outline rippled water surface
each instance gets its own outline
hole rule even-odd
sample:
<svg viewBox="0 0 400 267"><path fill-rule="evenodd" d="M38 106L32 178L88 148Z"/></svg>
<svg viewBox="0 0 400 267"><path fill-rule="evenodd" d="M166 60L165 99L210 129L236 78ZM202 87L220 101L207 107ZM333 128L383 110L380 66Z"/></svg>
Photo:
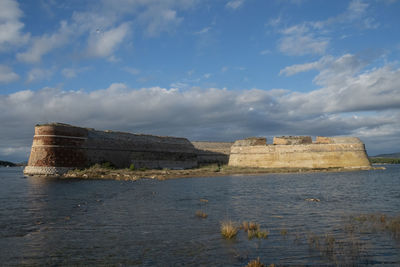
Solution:
<svg viewBox="0 0 400 267"><path fill-rule="evenodd" d="M388 231L370 228L357 230L349 223L349 217L364 214L384 214L388 217L400 215L400 165L393 165L384 170L338 173L272 174L267 175L180 179L161 181L145 179L137 181L61 180L47 178L23 177L21 168L0 168L0 262L4 265L67 265L182 266L186 265L243 266L258 256L263 263L281 265L387 264L395 266L400 264L400 241ZM255 221L270 232L267 239L249 239L242 229L234 240L225 240L220 234L220 223L223 219L236 222ZM204 220L194 215L199 210L209 215ZM330 248L327 244L326 236L335 238ZM321 202L309 202L306 198L318 198Z"/></svg>

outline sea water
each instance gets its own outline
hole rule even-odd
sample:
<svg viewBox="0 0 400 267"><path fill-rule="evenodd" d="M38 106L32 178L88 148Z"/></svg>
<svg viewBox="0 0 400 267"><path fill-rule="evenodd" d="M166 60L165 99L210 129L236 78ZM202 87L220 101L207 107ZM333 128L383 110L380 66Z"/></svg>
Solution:
<svg viewBox="0 0 400 267"><path fill-rule="evenodd" d="M386 170L328 173L302 173L174 179L163 181L144 179L136 181L90 180L24 177L21 168L0 168L0 265L110 265L133 266L245 266L249 261L259 258L264 264L289 265L375 265L400 265L400 241L392 232L379 228L359 226L361 216L367 215L382 216L390 218L400 215L400 165L387 165ZM249 239L245 231L241 229L233 240L224 239L220 231L221 222L229 220L237 224L246 221L255 222L270 233L266 239ZM197 210L207 214L206 219L196 216Z"/></svg>

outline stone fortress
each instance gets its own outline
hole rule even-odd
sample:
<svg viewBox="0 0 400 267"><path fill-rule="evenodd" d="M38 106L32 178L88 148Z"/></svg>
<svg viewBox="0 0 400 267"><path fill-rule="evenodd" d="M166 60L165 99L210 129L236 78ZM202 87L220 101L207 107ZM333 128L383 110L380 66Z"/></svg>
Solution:
<svg viewBox="0 0 400 267"><path fill-rule="evenodd" d="M227 164L240 167L287 168L329 168L333 167L346 168L369 168L370 164L363 144L358 138L350 137L317 137L316 141L312 142L311 137L275 137L272 145L267 145L266 138L250 138L233 143L227 142L190 142L187 138L169 137L109 131L100 131L58 123L35 125L35 133L28 163L24 170L25 175L53 175L62 174L72 169L89 167L97 163L111 162L116 168L126 168L133 164L135 168L162 169L187 169L209 164Z"/></svg>
<svg viewBox="0 0 400 267"><path fill-rule="evenodd" d="M229 160L229 165L233 166L248 167L275 168L293 168L316 169L338 168L359 169L367 169L371 167L364 145L359 138L353 137L323 137L317 136L314 143L310 136L283 136L281 137L274 137L273 144L268 145L266 138L251 138L236 141L231 148Z"/></svg>

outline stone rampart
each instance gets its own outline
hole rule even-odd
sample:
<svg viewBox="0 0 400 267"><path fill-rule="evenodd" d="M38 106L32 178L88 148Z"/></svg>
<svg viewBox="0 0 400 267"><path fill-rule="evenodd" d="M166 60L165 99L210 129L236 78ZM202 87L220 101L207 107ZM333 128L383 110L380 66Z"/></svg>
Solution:
<svg viewBox="0 0 400 267"><path fill-rule="evenodd" d="M134 164L135 168L163 168L180 169L197 167L197 152L194 146L185 138L168 137L105 131L96 131L96 130L55 123L56 124L37 125L35 128L35 133L28 165L25 169L23 173L32 175L43 174L47 175L63 173L70 169L87 167L96 163L109 162L119 168L125 168L130 166L130 164Z"/></svg>
<svg viewBox="0 0 400 267"><path fill-rule="evenodd" d="M235 142L231 149L229 164L230 166L251 167L274 168L367 168L371 166L366 153L364 144L358 138L352 137L320 137L313 143L309 142L312 137L292 137L284 138L280 137L277 142L271 145L243 145L243 140L239 140Z"/></svg>
<svg viewBox="0 0 400 267"><path fill-rule="evenodd" d="M223 164L227 164L229 160L230 151L233 144L233 142L216 142L196 141L192 142L192 143L196 149L198 164L203 165L214 163Z"/></svg>
<svg viewBox="0 0 400 267"><path fill-rule="evenodd" d="M274 137L273 140L273 144L276 145L292 145L307 144L311 144L312 142L312 140L310 136L282 136L280 137Z"/></svg>

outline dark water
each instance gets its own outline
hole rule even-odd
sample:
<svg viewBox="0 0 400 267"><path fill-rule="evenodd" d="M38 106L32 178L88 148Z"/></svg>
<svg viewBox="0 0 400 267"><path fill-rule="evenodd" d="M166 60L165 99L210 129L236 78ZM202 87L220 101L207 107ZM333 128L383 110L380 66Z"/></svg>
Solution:
<svg viewBox="0 0 400 267"><path fill-rule="evenodd" d="M0 265L84 265L159 266L243 266L258 256L264 264L291 265L326 265L343 264L400 265L400 242L386 231L370 231L349 233L344 230L348 217L363 214L383 213L389 216L400 215L400 165L391 165L385 170L339 173L276 174L257 176L240 176L182 179L164 181L142 180L133 182L77 180L64 180L23 177L21 168L0 168ZM220 233L220 222L227 219L237 222L248 220L257 222L271 233L267 239L249 239L242 230L234 240L224 240ZM310 236L323 236L327 234L334 236L337 241L342 240L342 254L335 255L310 244ZM196 210L201 210L209 215L205 220L195 216ZM308 202L305 198L319 198L321 202ZM206 198L209 202L199 201Z"/></svg>

